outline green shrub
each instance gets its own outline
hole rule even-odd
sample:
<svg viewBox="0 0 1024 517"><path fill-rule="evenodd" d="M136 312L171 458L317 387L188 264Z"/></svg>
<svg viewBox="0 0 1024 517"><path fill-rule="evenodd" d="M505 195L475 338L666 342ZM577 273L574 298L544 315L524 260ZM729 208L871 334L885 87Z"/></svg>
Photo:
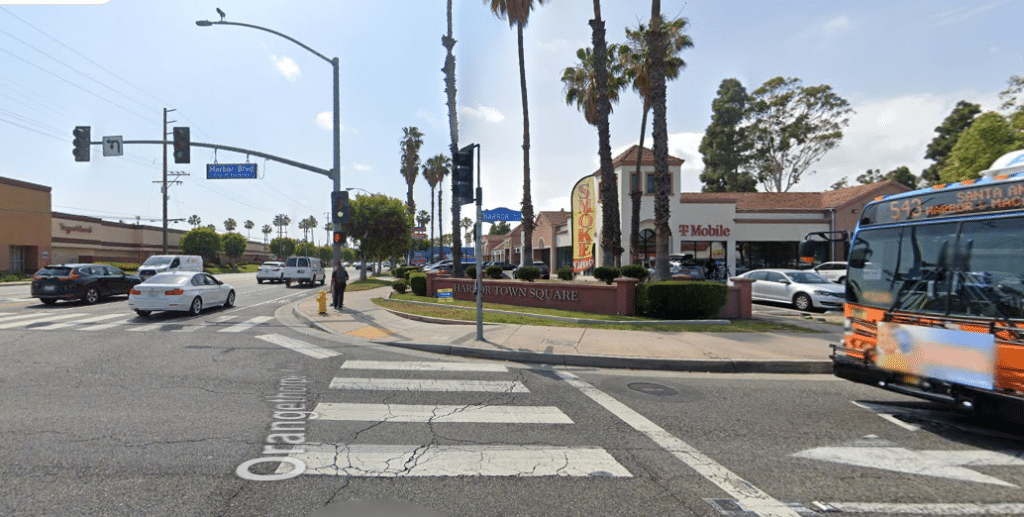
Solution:
<svg viewBox="0 0 1024 517"><path fill-rule="evenodd" d="M468 265L464 270L464 274L466 278L476 279L476 266L474 265Z"/></svg>
<svg viewBox="0 0 1024 517"><path fill-rule="evenodd" d="M110 265L116 267L121 270L127 273L130 272L134 272L138 270L140 264L136 263L123 263L119 262L99 261L98 264Z"/></svg>
<svg viewBox="0 0 1024 517"><path fill-rule="evenodd" d="M499 266L495 265L490 265L492 266L488 266L484 269L484 273L488 278L497 279L501 278L503 273L503 269Z"/></svg>
<svg viewBox="0 0 1024 517"><path fill-rule="evenodd" d="M420 271L420 268L415 266L403 266L392 269L392 274L395 278L404 279L408 280L408 272L416 272Z"/></svg>
<svg viewBox="0 0 1024 517"><path fill-rule="evenodd" d="M715 282L694 282L663 281L638 284L636 288L636 307L638 314L661 319L706 319L714 316L727 301L728 289L726 285Z"/></svg>
<svg viewBox="0 0 1024 517"><path fill-rule="evenodd" d="M0 271L0 282L13 282L25 280L30 277L21 272L6 272Z"/></svg>
<svg viewBox="0 0 1024 517"><path fill-rule="evenodd" d="M621 275L625 277L634 278L643 281L649 276L649 272L647 268L641 265L632 264L634 265L626 265L621 268Z"/></svg>
<svg viewBox="0 0 1024 517"><path fill-rule="evenodd" d="M404 294L408 288L406 281L402 279L398 279L391 283L394 290L400 294Z"/></svg>
<svg viewBox="0 0 1024 517"><path fill-rule="evenodd" d="M561 280L570 281L574 279L575 275L571 267L565 266L566 267L559 268L556 272L557 277Z"/></svg>
<svg viewBox="0 0 1024 517"><path fill-rule="evenodd" d="M427 296L426 289L427 276L425 273L417 272L409 272L409 285L415 295L422 296Z"/></svg>
<svg viewBox="0 0 1024 517"><path fill-rule="evenodd" d="M596 279L604 281L609 285L613 283L614 279L620 276L620 271L618 268L607 266L602 266L595 269L593 275Z"/></svg>
<svg viewBox="0 0 1024 517"><path fill-rule="evenodd" d="M531 282L541 276L541 272L539 268L534 266L522 266L516 270L516 278L522 280L529 281Z"/></svg>

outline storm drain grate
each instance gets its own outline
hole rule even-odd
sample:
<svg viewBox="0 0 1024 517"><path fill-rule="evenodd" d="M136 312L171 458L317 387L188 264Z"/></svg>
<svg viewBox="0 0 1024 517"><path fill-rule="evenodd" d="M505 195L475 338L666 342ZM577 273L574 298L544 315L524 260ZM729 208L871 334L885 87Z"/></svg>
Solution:
<svg viewBox="0 0 1024 517"><path fill-rule="evenodd" d="M666 397L678 394L678 391L671 387L655 383L641 382L635 382L626 385L630 389L642 393L655 396L661 396Z"/></svg>

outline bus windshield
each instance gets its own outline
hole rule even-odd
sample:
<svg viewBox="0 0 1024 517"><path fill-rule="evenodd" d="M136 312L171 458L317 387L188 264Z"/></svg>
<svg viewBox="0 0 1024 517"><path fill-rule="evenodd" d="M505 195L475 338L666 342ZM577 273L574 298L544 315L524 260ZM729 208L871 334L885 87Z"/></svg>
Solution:
<svg viewBox="0 0 1024 517"><path fill-rule="evenodd" d="M1024 231L1024 217L1017 216L889 227L866 228L858 232L851 248L848 275L847 302L894 311L952 316L1024 320Z"/></svg>

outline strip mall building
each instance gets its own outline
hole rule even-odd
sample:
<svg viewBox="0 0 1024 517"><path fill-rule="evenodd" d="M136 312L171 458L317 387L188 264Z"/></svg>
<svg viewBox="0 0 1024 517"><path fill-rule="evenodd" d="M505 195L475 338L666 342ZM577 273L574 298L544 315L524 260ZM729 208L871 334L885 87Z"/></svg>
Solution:
<svg viewBox="0 0 1024 517"><path fill-rule="evenodd" d="M706 193L680 192L682 159L669 156L669 167L672 189L669 196L670 201L671 255L681 255L701 265L711 258L726 265L732 274L764 267L798 267L798 243L810 233L846 230L852 234L864 204L878 196L909 191L907 187L897 182L889 181L822 192L802 192ZM620 256L622 265L637 261L648 263L655 259L654 180L653 152L645 148L639 176L635 173L638 146L634 146L612 160L616 174L623 247L627 250ZM534 260L547 262L552 271L571 264L571 219L568 212L539 212L533 238ZM493 236L485 242L489 258L519 264L522 234L521 227L516 227L510 234L497 239ZM632 221L630 192L635 184L642 187L639 223L640 235L640 253L638 257L629 257L629 233ZM836 244L829 250L832 260L845 260L846 252L842 244ZM602 204L598 203L596 243L600 242ZM602 255L599 248L594 251L600 266ZM598 170L592 174L599 180L600 174Z"/></svg>
<svg viewBox="0 0 1024 517"><path fill-rule="evenodd" d="M33 273L46 264L102 261L111 262L142 263L149 256L163 253L163 228L156 226L106 221L93 217L51 212L51 187L0 177L0 271ZM261 261L270 255L266 246L259 242L249 240L242 261ZM167 229L168 253L179 253L178 243L186 231Z"/></svg>

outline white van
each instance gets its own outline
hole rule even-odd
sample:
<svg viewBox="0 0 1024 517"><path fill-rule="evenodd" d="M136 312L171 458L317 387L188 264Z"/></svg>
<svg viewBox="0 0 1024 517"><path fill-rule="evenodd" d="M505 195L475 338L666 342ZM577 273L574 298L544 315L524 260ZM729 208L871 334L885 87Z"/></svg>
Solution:
<svg viewBox="0 0 1024 517"><path fill-rule="evenodd" d="M286 287L290 287L292 282L303 283L307 283L312 287L318 280L321 286L325 284L326 275L324 267L320 259L306 256L293 256L288 257L285 265L283 277Z"/></svg>
<svg viewBox="0 0 1024 517"><path fill-rule="evenodd" d="M193 255L155 255L150 257L139 267L138 274L143 281L156 274L169 271L189 271L202 272L204 266L202 257Z"/></svg>

